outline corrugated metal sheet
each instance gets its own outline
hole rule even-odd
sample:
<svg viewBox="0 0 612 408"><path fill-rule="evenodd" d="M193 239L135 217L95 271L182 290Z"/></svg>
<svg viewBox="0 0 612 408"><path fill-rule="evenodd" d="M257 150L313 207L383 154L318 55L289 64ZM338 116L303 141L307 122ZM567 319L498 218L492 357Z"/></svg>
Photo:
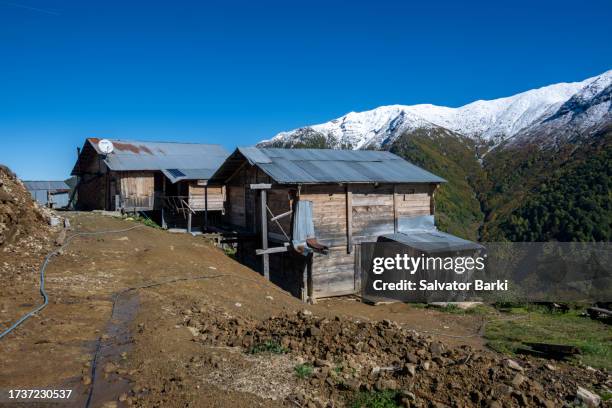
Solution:
<svg viewBox="0 0 612 408"><path fill-rule="evenodd" d="M434 218L431 214L426 216L408 217L401 217L398 221L399 233L387 234L380 236L385 240L394 241L425 252L440 252L453 251L476 250L485 248L477 243L437 230L434 223Z"/></svg>
<svg viewBox="0 0 612 408"><path fill-rule="evenodd" d="M305 149L288 149L247 147L236 150L241 154L252 164L257 166L277 182L282 184L299 183L369 183L373 182L386 183L439 183L445 180L412 164L401 158L387 151L359 150Z"/></svg>
<svg viewBox="0 0 612 408"><path fill-rule="evenodd" d="M52 191L63 190L70 190L70 187L63 181L23 181L24 185L29 191L42 190L48 191L48 190Z"/></svg>
<svg viewBox="0 0 612 408"><path fill-rule="evenodd" d="M180 168L178 169L162 169L163 174L169 179L171 183L175 183L182 180L209 180L217 169L190 169Z"/></svg>
<svg viewBox="0 0 612 408"><path fill-rule="evenodd" d="M111 170L116 171L156 170L173 169L196 169L202 173L207 172L211 175L222 164L229 154L221 145L208 144L140 141L126 140L111 140L114 147L113 152L107 155L104 161ZM88 141L98 154L103 154L98 147L98 139L89 137Z"/></svg>
<svg viewBox="0 0 612 408"><path fill-rule="evenodd" d="M456 236L438 231L432 231L428 232L404 233L398 233L382 235L382 237L408 246L426 252L440 252L453 251L476 250L483 249L483 246L471 241L465 240Z"/></svg>

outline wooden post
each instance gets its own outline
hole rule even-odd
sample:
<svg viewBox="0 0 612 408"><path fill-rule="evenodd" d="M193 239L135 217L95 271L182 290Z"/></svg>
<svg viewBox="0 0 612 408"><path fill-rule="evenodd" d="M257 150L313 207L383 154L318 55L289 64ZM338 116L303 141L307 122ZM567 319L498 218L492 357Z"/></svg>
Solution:
<svg viewBox="0 0 612 408"><path fill-rule="evenodd" d="M262 188L260 192L261 202L261 223L262 245L262 249L266 250L268 247L267 216L266 208L267 204L266 195L266 190ZM269 254L265 252L262 256L263 262L263 269L264 277L268 280L270 279L269 274Z"/></svg>
<svg viewBox="0 0 612 408"><path fill-rule="evenodd" d="M346 225L347 241L347 252L348 254L352 253L353 242L352 237L352 193L350 190L350 185L346 183L345 187L346 195L346 219L347 227Z"/></svg>
<svg viewBox="0 0 612 408"><path fill-rule="evenodd" d="M301 300L305 303L307 302L308 298L308 259L306 259L304 263L302 280L303 279L302 285L303 285L301 294L302 299Z"/></svg>
<svg viewBox="0 0 612 408"><path fill-rule="evenodd" d="M206 180L204 187L205 208L204 215L204 232L208 231L208 183Z"/></svg>
<svg viewBox="0 0 612 408"><path fill-rule="evenodd" d="M393 188L393 207L394 227L394 233L398 233L398 205L397 201L398 199L396 190L396 186L394 183Z"/></svg>
<svg viewBox="0 0 612 408"><path fill-rule="evenodd" d="M269 271L269 262L268 241L267 218L267 198L266 190L271 188L271 184L267 183L258 183L249 185L252 190L260 190L260 207L261 229L262 248L260 252L262 259L263 272L265 279L270 280ZM246 188L245 193L246 195Z"/></svg>
<svg viewBox="0 0 612 408"><path fill-rule="evenodd" d="M162 192L161 209L161 214L162 228L164 229L168 229L167 224L165 218L164 209L166 202L167 198L166 197L166 177L164 176L163 175Z"/></svg>
<svg viewBox="0 0 612 408"><path fill-rule="evenodd" d="M435 215L435 192L438 187L438 185L436 184L432 184L431 187L430 209L430 215Z"/></svg>

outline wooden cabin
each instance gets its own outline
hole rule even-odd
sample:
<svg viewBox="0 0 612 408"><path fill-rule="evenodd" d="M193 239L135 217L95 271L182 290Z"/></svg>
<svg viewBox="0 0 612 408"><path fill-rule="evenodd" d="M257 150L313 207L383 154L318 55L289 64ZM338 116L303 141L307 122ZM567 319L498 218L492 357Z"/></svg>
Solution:
<svg viewBox="0 0 612 408"><path fill-rule="evenodd" d="M256 268L275 283L304 300L355 293L360 290L359 251L361 242L375 242L379 236L398 232L399 221L403 218L434 214L434 192L443 179L422 169L387 151L365 151L318 149L281 149L248 147L235 150L220 167L210 180L226 186L225 214L223 218L227 228L239 232L237 257L246 264ZM303 214L297 219L296 208L302 208L307 214L305 220L314 226L314 236L300 244L300 237L296 237ZM298 202L309 202L308 206L299 206Z"/></svg>
<svg viewBox="0 0 612 408"><path fill-rule="evenodd" d="M191 231L191 223L203 225L207 223L209 216L216 217L224 210L225 189L221 184L209 184L209 179L229 154L221 145L186 143L111 140L111 152L104 153L100 146L100 138L88 138L81 149L78 149L78 158L72 172L78 179L76 189L76 210L103 210L142 213L165 227L185 227Z"/></svg>

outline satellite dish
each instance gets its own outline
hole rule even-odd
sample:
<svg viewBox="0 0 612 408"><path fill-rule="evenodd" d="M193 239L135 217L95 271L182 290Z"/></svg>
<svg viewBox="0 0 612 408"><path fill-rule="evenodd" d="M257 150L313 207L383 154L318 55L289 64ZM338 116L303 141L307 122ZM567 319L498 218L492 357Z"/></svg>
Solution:
<svg viewBox="0 0 612 408"><path fill-rule="evenodd" d="M98 142L98 147L100 151L104 154L108 154L112 152L114 148L113 144L110 140L106 139L103 139Z"/></svg>

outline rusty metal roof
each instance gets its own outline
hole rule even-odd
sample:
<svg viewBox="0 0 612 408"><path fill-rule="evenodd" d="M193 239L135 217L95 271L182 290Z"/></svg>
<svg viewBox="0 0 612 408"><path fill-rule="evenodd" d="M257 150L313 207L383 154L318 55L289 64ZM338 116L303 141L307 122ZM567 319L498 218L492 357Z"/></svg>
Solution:
<svg viewBox="0 0 612 408"><path fill-rule="evenodd" d="M128 140L116 140L110 139L114 146L113 153L105 154L99 150L98 143L100 139L96 138L88 138L83 149L92 149L99 155L103 157L104 162L111 171L126 171L180 169L198 170L200 174L212 175L223 162L229 154L221 145L211 144L142 141ZM79 174L79 159L73 170L72 174Z"/></svg>
<svg viewBox="0 0 612 408"><path fill-rule="evenodd" d="M217 171L212 178L221 181L225 181L239 164L246 159L249 163L258 167L279 184L351 183L441 183L445 180L387 151L359 150L307 149L294 149L243 147L236 150Z"/></svg>

